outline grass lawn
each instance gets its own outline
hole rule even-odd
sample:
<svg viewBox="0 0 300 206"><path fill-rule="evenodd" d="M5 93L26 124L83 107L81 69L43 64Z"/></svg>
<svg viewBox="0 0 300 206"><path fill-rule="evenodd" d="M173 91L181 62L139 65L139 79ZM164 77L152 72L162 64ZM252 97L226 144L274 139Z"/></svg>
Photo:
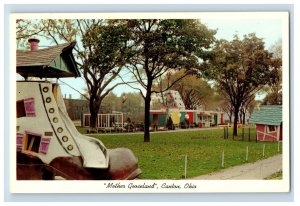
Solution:
<svg viewBox="0 0 300 206"><path fill-rule="evenodd" d="M143 170L139 178L144 179L180 179L184 178L185 155L187 155L187 178L209 173L222 169L221 165L223 149L225 155L224 168L246 163L246 149L248 146L248 162L252 162L278 154L278 143L266 142L256 142L255 137L256 133L254 127L251 130L251 142L248 141L248 134L245 134L245 138L242 142L241 135L241 129L239 129L239 138L232 141L232 129L230 129L228 139L223 139L224 129L204 130L169 132L157 133L151 133L151 141L147 143L143 142L143 134L121 134L106 135L104 134L93 136L100 139L105 145L108 148L126 147L132 150L138 159L139 167ZM263 146L265 143L265 155L263 158ZM281 152L281 144L280 146L280 154Z"/></svg>

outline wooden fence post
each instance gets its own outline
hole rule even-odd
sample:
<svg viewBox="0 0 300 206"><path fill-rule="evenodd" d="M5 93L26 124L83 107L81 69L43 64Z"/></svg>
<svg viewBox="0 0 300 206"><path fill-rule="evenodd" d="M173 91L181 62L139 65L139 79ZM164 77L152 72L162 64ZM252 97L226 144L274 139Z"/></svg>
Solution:
<svg viewBox="0 0 300 206"><path fill-rule="evenodd" d="M248 160L248 151L249 153L248 149L248 145L246 148L246 163Z"/></svg>
<svg viewBox="0 0 300 206"><path fill-rule="evenodd" d="M248 132L249 130L248 139L250 143L250 126L249 128Z"/></svg>
<svg viewBox="0 0 300 206"><path fill-rule="evenodd" d="M223 169L224 165L224 149L222 152L222 161L221 166Z"/></svg>
<svg viewBox="0 0 300 206"><path fill-rule="evenodd" d="M185 155L185 180L187 176L187 155Z"/></svg>
<svg viewBox="0 0 300 206"><path fill-rule="evenodd" d="M242 141L244 141L244 124L242 127Z"/></svg>
<svg viewBox="0 0 300 206"><path fill-rule="evenodd" d="M226 127L226 139L228 139L228 127Z"/></svg>

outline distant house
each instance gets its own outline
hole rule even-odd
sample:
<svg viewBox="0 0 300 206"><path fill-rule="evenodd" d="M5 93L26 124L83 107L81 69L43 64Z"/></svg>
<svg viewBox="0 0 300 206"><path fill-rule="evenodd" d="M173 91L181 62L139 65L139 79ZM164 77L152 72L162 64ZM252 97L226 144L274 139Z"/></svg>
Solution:
<svg viewBox="0 0 300 206"><path fill-rule="evenodd" d="M174 90L168 90L163 93L164 96L162 97L161 93L153 93L151 96L151 106L152 106L156 103L160 103L165 102L166 106L170 108L177 108L181 110L184 110L185 108L185 106L180 94L179 93L178 91ZM164 97L164 102L163 100Z"/></svg>
<svg viewBox="0 0 300 206"><path fill-rule="evenodd" d="M255 108L252 113L249 122L253 124L256 124L257 134L257 140L260 141L278 141L282 140L282 105L262 105L262 106Z"/></svg>
<svg viewBox="0 0 300 206"><path fill-rule="evenodd" d="M72 121L73 120L81 120L83 115L90 112L89 109L89 103L87 100L75 99L66 99L65 97L64 101L68 114Z"/></svg>

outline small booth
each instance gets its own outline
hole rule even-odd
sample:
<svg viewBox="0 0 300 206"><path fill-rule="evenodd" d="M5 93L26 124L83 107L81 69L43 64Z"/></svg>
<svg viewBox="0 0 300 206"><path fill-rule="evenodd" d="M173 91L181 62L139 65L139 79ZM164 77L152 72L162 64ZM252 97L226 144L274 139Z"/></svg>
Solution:
<svg viewBox="0 0 300 206"><path fill-rule="evenodd" d="M254 109L251 115L249 122L256 125L257 133L257 140L260 141L281 141L282 139L282 105L264 105Z"/></svg>
<svg viewBox="0 0 300 206"><path fill-rule="evenodd" d="M123 128L123 121L124 123L123 113L121 112L111 112L113 113L102 114L98 114L98 119L97 117L96 122L97 128ZM85 127L89 127L90 125L90 114L83 114L83 126Z"/></svg>
<svg viewBox="0 0 300 206"><path fill-rule="evenodd" d="M198 124L199 128L207 128L212 126L212 112L208 111L201 111L203 112L199 112L197 115L198 119Z"/></svg>

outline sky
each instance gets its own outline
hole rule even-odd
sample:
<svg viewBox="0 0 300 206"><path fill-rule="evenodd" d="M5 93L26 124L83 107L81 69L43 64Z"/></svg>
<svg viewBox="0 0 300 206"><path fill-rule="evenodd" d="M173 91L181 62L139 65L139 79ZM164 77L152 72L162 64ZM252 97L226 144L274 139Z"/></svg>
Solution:
<svg viewBox="0 0 300 206"><path fill-rule="evenodd" d="M264 15L260 13L256 15L244 13L233 13L227 14L217 13L219 14L210 13L210 14L200 18L201 23L205 24L208 28L213 29L217 29L217 34L214 36L218 39L232 40L234 35L237 34L241 39L245 35L251 33L256 33L256 36L263 39L265 43L265 48L269 49L274 43L283 38L282 35L282 26L281 19L275 15ZM74 87L79 90L83 90L86 86L83 78L63 78L62 81L73 86ZM80 98L80 94L61 82L60 81L63 95L71 98L76 99ZM124 92L135 92L138 90L134 90L129 87L130 86L122 85L112 91L119 96Z"/></svg>
<svg viewBox="0 0 300 206"><path fill-rule="evenodd" d="M282 27L280 19L276 18L248 18L250 17L238 18L241 14L231 18L201 18L201 22L205 24L208 28L213 29L217 29L217 34L214 36L218 39L222 38L228 40L232 40L235 33L241 38L245 35L251 33L256 33L257 37L264 39L265 45L267 49L277 41L282 38Z"/></svg>

